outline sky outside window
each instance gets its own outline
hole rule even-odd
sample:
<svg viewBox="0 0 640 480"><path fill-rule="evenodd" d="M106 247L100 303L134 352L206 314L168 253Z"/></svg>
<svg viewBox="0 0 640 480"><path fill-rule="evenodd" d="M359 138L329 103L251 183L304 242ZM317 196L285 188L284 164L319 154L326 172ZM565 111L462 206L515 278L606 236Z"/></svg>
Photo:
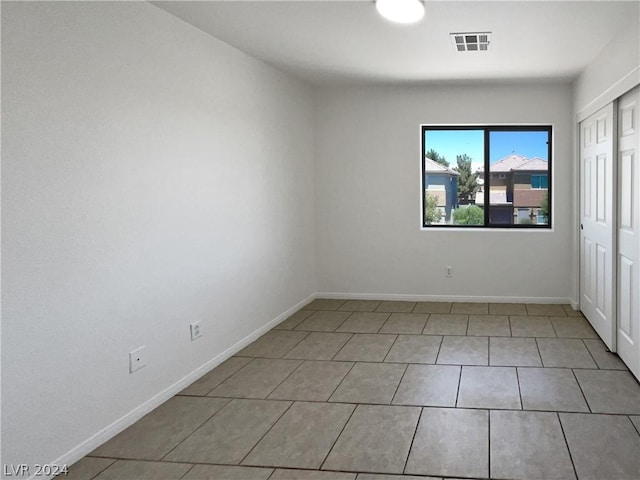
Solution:
<svg viewBox="0 0 640 480"><path fill-rule="evenodd" d="M514 154L520 155L530 159L536 157L548 161L548 131L492 131L490 134L490 165L500 160L507 156Z"/></svg>
<svg viewBox="0 0 640 480"><path fill-rule="evenodd" d="M427 130L425 133L425 141L426 151L432 149L436 151L448 161L451 168L457 166L456 156L466 154L472 158L472 172L483 166L484 150L484 130Z"/></svg>

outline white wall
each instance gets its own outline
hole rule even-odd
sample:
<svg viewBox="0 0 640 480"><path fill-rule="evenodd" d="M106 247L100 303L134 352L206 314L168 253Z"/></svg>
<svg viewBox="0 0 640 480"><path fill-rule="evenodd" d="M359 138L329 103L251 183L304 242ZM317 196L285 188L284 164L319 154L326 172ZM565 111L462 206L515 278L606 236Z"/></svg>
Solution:
<svg viewBox="0 0 640 480"><path fill-rule="evenodd" d="M578 116L578 120L582 120L631 89L640 83L640 3L636 3L637 15L629 17L627 25L621 25L618 35L609 42L592 62L580 75L575 81L574 100L574 110Z"/></svg>
<svg viewBox="0 0 640 480"><path fill-rule="evenodd" d="M533 85L503 85L408 87L330 88L319 91L316 110L316 198L318 269L319 292L340 295L406 298L488 298L497 300L568 301L574 279L570 261L572 248L573 176L572 140L572 93L570 84L541 84ZM420 124L489 124L493 123L545 123L554 125L554 231L549 231L421 231ZM444 274L446 265L454 266L454 277L448 280Z"/></svg>
<svg viewBox="0 0 640 480"><path fill-rule="evenodd" d="M145 2L2 3L2 250L2 387L2 463L41 463L77 459L100 438L99 432L141 405L152 406L184 383L185 377L316 292L313 174L313 91ZM146 344L147 366L131 376L128 371L128 351ZM189 338L189 322L202 320L204 337L192 343Z"/></svg>

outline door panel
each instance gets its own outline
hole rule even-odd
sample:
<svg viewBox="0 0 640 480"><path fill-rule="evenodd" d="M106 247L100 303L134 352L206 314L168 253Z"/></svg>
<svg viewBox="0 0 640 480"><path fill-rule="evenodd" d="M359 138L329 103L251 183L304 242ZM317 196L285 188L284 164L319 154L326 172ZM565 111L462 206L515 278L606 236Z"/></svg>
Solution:
<svg viewBox="0 0 640 480"><path fill-rule="evenodd" d="M615 138L615 112L612 103L582 122L580 126L581 218L581 244L580 308L607 346L614 352L616 347L615 322L615 278L614 263L616 259L614 238L615 232L614 199L613 194L615 171L613 143Z"/></svg>
<svg viewBox="0 0 640 480"><path fill-rule="evenodd" d="M640 138L638 126L640 122L639 106L640 102L640 88L636 88L621 98L618 103L619 133L618 145L619 169L618 194L619 207L618 254L618 314L617 345L618 353L636 377L640 379L640 251L640 169L638 165Z"/></svg>

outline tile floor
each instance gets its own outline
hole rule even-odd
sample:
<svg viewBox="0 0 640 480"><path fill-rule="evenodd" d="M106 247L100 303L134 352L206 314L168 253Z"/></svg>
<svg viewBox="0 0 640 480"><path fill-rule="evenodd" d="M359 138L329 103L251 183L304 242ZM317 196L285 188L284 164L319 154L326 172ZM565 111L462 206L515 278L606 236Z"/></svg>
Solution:
<svg viewBox="0 0 640 480"><path fill-rule="evenodd" d="M366 301L317 299L69 469L69 480L145 479L166 480L242 479L363 480L458 478L640 480L640 386L616 355L609 353L585 319L566 305L545 305Z"/></svg>

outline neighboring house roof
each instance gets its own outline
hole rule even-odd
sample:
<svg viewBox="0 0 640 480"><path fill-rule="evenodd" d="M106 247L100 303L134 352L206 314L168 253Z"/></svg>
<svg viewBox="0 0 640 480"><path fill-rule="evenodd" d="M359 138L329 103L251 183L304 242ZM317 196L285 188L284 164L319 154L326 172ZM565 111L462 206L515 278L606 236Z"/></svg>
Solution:
<svg viewBox="0 0 640 480"><path fill-rule="evenodd" d="M434 174L447 174L456 176L460 176L458 172L435 161L425 156L425 173Z"/></svg>
<svg viewBox="0 0 640 480"><path fill-rule="evenodd" d="M536 157L522 164L513 170L522 171L548 171L548 162L540 158Z"/></svg>
<svg viewBox="0 0 640 480"><path fill-rule="evenodd" d="M493 163L490 168L491 173L505 173L515 171L535 171L548 170L548 162L538 157L530 159L521 155L513 154L505 157ZM477 171L480 173L484 171L484 167L479 167Z"/></svg>

